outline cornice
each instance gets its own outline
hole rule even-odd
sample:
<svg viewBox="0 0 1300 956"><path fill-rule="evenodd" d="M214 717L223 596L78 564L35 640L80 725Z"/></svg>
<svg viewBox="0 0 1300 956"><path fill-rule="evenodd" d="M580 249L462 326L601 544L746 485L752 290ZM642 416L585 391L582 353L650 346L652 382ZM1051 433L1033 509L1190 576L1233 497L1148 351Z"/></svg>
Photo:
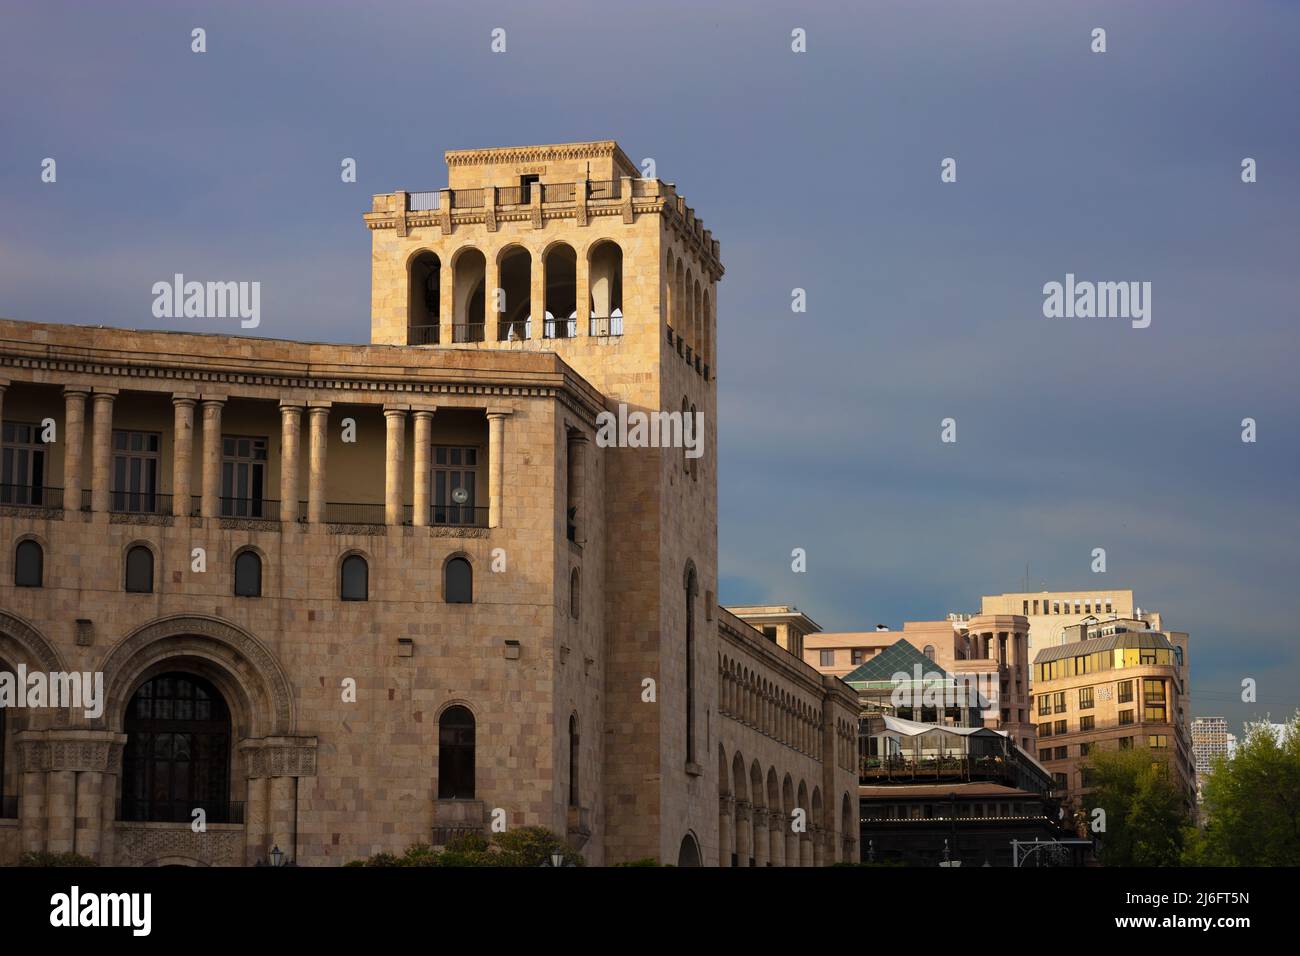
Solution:
<svg viewBox="0 0 1300 956"><path fill-rule="evenodd" d="M449 150L443 154L448 167L459 167L508 163L578 160L621 156L626 159L616 141L608 140L577 143L459 150Z"/></svg>

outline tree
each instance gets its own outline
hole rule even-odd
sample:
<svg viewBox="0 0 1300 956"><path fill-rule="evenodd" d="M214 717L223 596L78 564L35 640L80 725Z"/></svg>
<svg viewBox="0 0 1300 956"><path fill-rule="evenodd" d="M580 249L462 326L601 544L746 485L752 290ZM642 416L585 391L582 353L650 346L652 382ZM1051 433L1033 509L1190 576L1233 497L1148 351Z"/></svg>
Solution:
<svg viewBox="0 0 1300 956"><path fill-rule="evenodd" d="M1099 833L1099 860L1106 866L1176 866L1181 861L1187 828L1191 821L1185 795L1172 780L1167 760L1144 748L1115 751L1094 751L1086 766L1093 788L1090 798L1091 808L1104 810L1105 829Z"/></svg>
<svg viewBox="0 0 1300 956"><path fill-rule="evenodd" d="M435 848L423 843L411 845L401 857L388 853L380 853L366 859L354 861L344 865L363 867L537 867L550 862L554 854L562 854L566 866L583 866L585 862L580 854L569 846L562 837L541 826L519 827L494 835L490 842L482 833L462 834L450 840L445 847Z"/></svg>
<svg viewBox="0 0 1300 956"><path fill-rule="evenodd" d="M1186 860L1193 865L1226 866L1300 866L1300 711L1296 712L1281 735L1265 723L1253 726L1231 759L1217 758L1202 789L1205 826L1189 843Z"/></svg>

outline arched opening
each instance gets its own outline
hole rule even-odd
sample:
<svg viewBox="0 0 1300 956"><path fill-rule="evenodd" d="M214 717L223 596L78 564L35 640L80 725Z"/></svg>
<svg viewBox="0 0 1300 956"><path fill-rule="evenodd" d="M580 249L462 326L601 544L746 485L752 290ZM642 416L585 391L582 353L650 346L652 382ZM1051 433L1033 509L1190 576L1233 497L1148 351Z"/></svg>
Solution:
<svg viewBox="0 0 1300 956"><path fill-rule="evenodd" d="M154 560L152 551L148 547L141 545L130 547L127 553L125 572L125 591L133 593L153 593L153 584Z"/></svg>
<svg viewBox="0 0 1300 956"><path fill-rule="evenodd" d="M473 248L464 250L455 258L454 273L454 305L453 342L480 342L484 340L486 295L485 290L486 260L482 252Z"/></svg>
<svg viewBox="0 0 1300 956"><path fill-rule="evenodd" d="M511 246L502 253L499 262L499 285L503 294L504 302L494 302L492 306L501 308L498 314L498 340L503 341L525 340L531 337L531 255L528 250L518 246Z"/></svg>
<svg viewBox="0 0 1300 956"><path fill-rule="evenodd" d="M935 660L935 655L936 651L934 645L926 645L923 652L925 657L932 662Z"/></svg>
<svg viewBox="0 0 1300 956"><path fill-rule="evenodd" d="M235 559L234 592L235 596L254 597L260 597L262 592L262 563L258 554L250 549L239 552Z"/></svg>
<svg viewBox="0 0 1300 956"><path fill-rule="evenodd" d="M709 366L712 360L713 346L713 337L715 325L712 314L711 295L706 291L703 297L703 336L701 344L701 349L703 354L704 370L705 379L708 380Z"/></svg>
<svg viewBox="0 0 1300 956"><path fill-rule="evenodd" d="M16 587L28 587L39 588L43 586L43 549L37 541L27 539L18 543L15 550L14 583Z"/></svg>
<svg viewBox="0 0 1300 956"><path fill-rule="evenodd" d="M475 721L471 712L464 706L455 705L444 711L439 721L438 799L475 799Z"/></svg>
<svg viewBox="0 0 1300 956"><path fill-rule="evenodd" d="M579 744L578 723L576 715L570 715L569 724L569 781L568 806L573 807L580 807L579 794Z"/></svg>
<svg viewBox="0 0 1300 956"><path fill-rule="evenodd" d="M681 842L677 864L680 867L698 867L702 866L699 848L698 844L693 834L688 833Z"/></svg>
<svg viewBox="0 0 1300 956"><path fill-rule="evenodd" d="M352 554L343 559L340 569L340 599L344 601L368 601L368 563L362 555Z"/></svg>
<svg viewBox="0 0 1300 956"><path fill-rule="evenodd" d="M570 612L572 617L576 619L579 617L581 601L580 586L580 571L575 567L571 572L570 585Z"/></svg>
<svg viewBox="0 0 1300 956"><path fill-rule="evenodd" d="M589 294L591 313L589 334L593 336L615 336L623 334L623 258L621 248L614 241L602 240L595 245L590 253L589 274L590 290Z"/></svg>
<svg viewBox="0 0 1300 956"><path fill-rule="evenodd" d="M857 836L853 821L852 805L848 792L842 795L841 814L841 838L843 842L840 857L842 861L851 861L852 857L850 849Z"/></svg>
<svg viewBox="0 0 1300 956"><path fill-rule="evenodd" d="M426 251L417 255L410 265L408 296L408 345L429 345L438 344L441 301L441 262L436 254Z"/></svg>
<svg viewBox="0 0 1300 956"><path fill-rule="evenodd" d="M225 700L216 688L201 676L171 671L146 680L130 698L123 728L128 737L123 754L122 820L156 822L191 822L195 809L203 809L208 823L229 822L231 715Z"/></svg>
<svg viewBox="0 0 1300 956"><path fill-rule="evenodd" d="M462 557L454 557L447 562L444 571L444 598L446 603L473 603L473 597L472 568L468 560Z"/></svg>
<svg viewBox="0 0 1300 956"><path fill-rule="evenodd" d="M546 252L544 261L545 289L545 319L543 333L545 338L571 338L576 336L576 253L572 247L564 243L557 243Z"/></svg>

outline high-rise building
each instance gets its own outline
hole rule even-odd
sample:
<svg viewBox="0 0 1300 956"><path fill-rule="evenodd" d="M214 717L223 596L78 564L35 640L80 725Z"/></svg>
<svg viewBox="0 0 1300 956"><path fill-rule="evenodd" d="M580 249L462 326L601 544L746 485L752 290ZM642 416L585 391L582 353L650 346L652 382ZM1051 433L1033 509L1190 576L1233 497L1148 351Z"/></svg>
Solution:
<svg viewBox="0 0 1300 956"><path fill-rule="evenodd" d="M1173 775L1192 801L1196 788L1189 727L1189 670L1187 633L1154 631L1146 620L1121 618L1098 623L1082 623L1066 630L1066 642L1040 649L1034 659L1033 713L1037 723L1038 760L1053 774L1059 787L1076 807L1085 805L1091 785L1087 772L1088 757L1096 749L1127 749L1145 747L1165 758Z"/></svg>
<svg viewBox="0 0 1300 956"><path fill-rule="evenodd" d="M1160 614L1135 607L1133 591L1126 589L1107 589L1103 590L1086 590L1019 592L983 596L981 600L981 614L1013 614L1025 617L1027 621L1030 658L1041 648L1062 644L1067 640L1069 629L1087 620L1101 621L1118 618L1142 617L1158 630L1161 626Z"/></svg>
<svg viewBox="0 0 1300 956"><path fill-rule="evenodd" d="M1219 757L1231 757L1232 748L1226 717L1204 717L1191 720L1190 730L1193 757L1198 794L1213 765L1213 761Z"/></svg>

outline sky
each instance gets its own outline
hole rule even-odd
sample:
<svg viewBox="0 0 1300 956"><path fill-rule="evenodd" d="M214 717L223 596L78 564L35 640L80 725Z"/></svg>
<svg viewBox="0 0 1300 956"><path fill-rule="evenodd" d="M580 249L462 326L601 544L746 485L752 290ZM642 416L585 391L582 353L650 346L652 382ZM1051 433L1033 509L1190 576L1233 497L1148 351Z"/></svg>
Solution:
<svg viewBox="0 0 1300 956"><path fill-rule="evenodd" d="M615 138L636 163L650 157L720 240L726 274L718 293L720 600L794 603L829 631L863 629L978 610L980 595L1030 589L1134 589L1138 603L1191 635L1193 715L1284 718L1300 705L1297 362L1300 3L1260 1L1031 2L603 3L77 3L7 0L0 15L0 316L31 321L177 328L151 315L152 284L176 274L261 281L262 336L330 341L367 341L370 237L361 220L373 193L445 186L445 149ZM1069 274L1094 282L1151 282L1151 325L1138 329L1125 318L1045 318L1043 286ZM229 322L189 319L187 330L233 332ZM357 160L357 183L341 182L342 158ZM193 28L206 30L207 52L191 52ZM56 159L57 182L41 182L43 159ZM791 571L793 548L807 552L807 572ZM941 182L941 162L956 160L956 182ZM1092 572L1094 548L1106 549L1106 573ZM1241 182L1245 157L1256 160L1256 182ZM806 312L792 311L792 289L806 290ZM1241 441L1245 417L1256 420L1257 441ZM806 53L792 51L792 30L806 31ZM940 441L945 418L955 419L956 442ZM1246 678L1257 682L1256 702L1240 701ZM490 50L495 28L505 29L505 53ZM1093 29L1106 30L1106 52L1093 52Z"/></svg>

